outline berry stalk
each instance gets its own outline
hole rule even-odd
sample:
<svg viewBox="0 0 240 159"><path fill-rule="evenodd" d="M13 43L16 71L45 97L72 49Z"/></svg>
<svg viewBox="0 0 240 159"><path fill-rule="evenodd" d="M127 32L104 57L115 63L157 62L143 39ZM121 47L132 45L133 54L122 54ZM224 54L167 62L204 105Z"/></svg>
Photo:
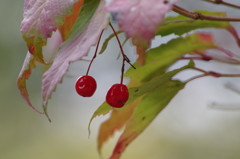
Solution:
<svg viewBox="0 0 240 159"><path fill-rule="evenodd" d="M114 28L110 22L109 24L114 33L119 45L123 58L122 64L121 75L121 79L120 84L124 83L123 82L124 70L125 62L125 58L126 54L125 56L123 49L121 45L121 43L117 34Z"/></svg>
<svg viewBox="0 0 240 159"><path fill-rule="evenodd" d="M94 55L92 59L93 60L91 60L86 73L86 76L88 76L89 71L93 61L96 57L96 56L98 49L101 38L104 31L103 29L102 32L100 34L97 44Z"/></svg>

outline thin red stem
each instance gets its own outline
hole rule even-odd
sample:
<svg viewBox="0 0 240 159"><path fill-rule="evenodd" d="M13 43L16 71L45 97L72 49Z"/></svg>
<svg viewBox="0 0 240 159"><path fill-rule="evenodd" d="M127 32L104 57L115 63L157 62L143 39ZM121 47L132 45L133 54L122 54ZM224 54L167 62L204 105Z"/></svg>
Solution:
<svg viewBox="0 0 240 159"><path fill-rule="evenodd" d="M217 77L215 78L224 77L240 77L240 74L223 74L211 71L206 71L199 68L191 68L197 71L202 72L203 74L193 77L186 81L186 83L187 83L196 79L208 76Z"/></svg>
<svg viewBox="0 0 240 159"><path fill-rule="evenodd" d="M201 75L200 75L193 77L186 81L186 83L187 83L196 79L208 76L208 75L203 74Z"/></svg>
<svg viewBox="0 0 240 159"><path fill-rule="evenodd" d="M96 56L98 49L101 38L104 31L105 30L102 30L99 37L95 51L94 55L92 59L93 60L91 60L86 73L86 76L88 76L89 71L93 61L96 57Z"/></svg>
<svg viewBox="0 0 240 159"><path fill-rule="evenodd" d="M121 45L121 43L117 34L114 28L110 22L109 24L114 33L119 45L123 58L122 64L121 75L121 79L120 84L124 83L123 82L124 70L125 63L124 63L126 59L126 55L124 53L123 49Z"/></svg>
<svg viewBox="0 0 240 159"><path fill-rule="evenodd" d="M207 71L197 68L192 68L195 70L201 72L205 74L207 74Z"/></svg>
<svg viewBox="0 0 240 159"><path fill-rule="evenodd" d="M201 72L205 75L208 76L212 76L217 78L220 77L240 77L240 74L222 74L217 72L211 71L206 71L199 68L191 68L197 71Z"/></svg>

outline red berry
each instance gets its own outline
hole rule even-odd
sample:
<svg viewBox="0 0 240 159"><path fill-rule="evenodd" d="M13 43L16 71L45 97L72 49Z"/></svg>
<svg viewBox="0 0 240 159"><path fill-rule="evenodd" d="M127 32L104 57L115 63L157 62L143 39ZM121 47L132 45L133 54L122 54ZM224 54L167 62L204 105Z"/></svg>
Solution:
<svg viewBox="0 0 240 159"><path fill-rule="evenodd" d="M94 94L95 90L96 92L97 84L95 80L92 76L88 76L87 75L80 77L76 82L75 86L76 92L81 96L86 97L90 97Z"/></svg>
<svg viewBox="0 0 240 159"><path fill-rule="evenodd" d="M114 84L108 91L106 97L106 102L111 106L116 108L120 108L124 106L124 105L127 101L129 97L128 87L127 89L126 85L120 84Z"/></svg>

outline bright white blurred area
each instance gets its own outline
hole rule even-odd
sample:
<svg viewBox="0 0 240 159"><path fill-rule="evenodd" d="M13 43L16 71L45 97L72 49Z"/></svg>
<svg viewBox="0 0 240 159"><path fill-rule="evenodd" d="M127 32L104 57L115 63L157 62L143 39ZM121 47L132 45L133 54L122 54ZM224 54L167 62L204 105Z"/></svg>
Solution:
<svg viewBox="0 0 240 159"><path fill-rule="evenodd" d="M93 113L104 100L108 87L120 81L121 60L116 60L119 52L119 48L115 39L111 40L107 49L103 54L97 56L90 70L90 75L94 76L98 84L98 88L94 96L90 98L83 98L76 94L74 87L75 82L78 77L85 74L88 66L88 61L80 61L72 64L65 76L62 84L58 84L57 88L49 102L48 112L52 120L50 124L44 115L40 115L33 111L21 97L16 85L16 81L26 54L27 50L25 43L22 39L19 29L22 17L23 0L0 0L0 74L0 159L96 159L100 158L97 152L97 132L100 125L108 116L98 117L93 120L91 127L92 133L89 140L87 128L90 119ZM221 78L205 77L194 81L188 84L171 102L150 125L127 149L121 159L236 159L240 158L240 95L232 90L225 88L227 83L233 84L234 87L240 87L240 78ZM228 13L228 16L239 16L240 10L235 9L221 5L216 5L202 1L190 0L180 0L179 5L189 10L201 10L224 11ZM38 65L38 68L33 70L32 76L28 82L28 87L32 103L41 111L41 73L44 68ZM216 43L240 56L239 48L234 40L229 33L224 30L218 30L210 29L205 31L213 31L214 36ZM214 61L208 62L201 62L197 61L195 66L208 70L216 71L224 73L240 73L240 66L226 64ZM120 133L117 133L114 139L105 144L103 150L103 155L105 159L110 155L113 148ZM133 63L136 58L133 48L127 43L124 47L125 52ZM153 42L152 46L155 47L170 40L175 35L171 35L167 37L157 37ZM194 71L186 71L179 74L174 78L185 80L196 74ZM187 63L187 61L180 61L170 68L171 70ZM103 35L101 43L112 32L109 28ZM231 23L240 35L240 23ZM88 57L84 57L84 59L90 60L96 48L92 48ZM214 102L220 109L215 109L211 107ZM239 1L228 1L240 5ZM126 84L129 79L125 79ZM124 40L122 35L119 36Z"/></svg>

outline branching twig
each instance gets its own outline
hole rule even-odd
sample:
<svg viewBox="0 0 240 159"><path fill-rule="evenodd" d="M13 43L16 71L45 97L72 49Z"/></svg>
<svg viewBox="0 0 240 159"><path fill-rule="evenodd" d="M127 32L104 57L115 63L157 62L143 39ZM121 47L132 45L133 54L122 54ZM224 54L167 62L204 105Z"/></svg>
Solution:
<svg viewBox="0 0 240 159"><path fill-rule="evenodd" d="M191 68L195 70L203 73L204 74L193 77L188 80L187 80L186 84L187 83L196 79L203 77L210 76L218 78L221 77L240 77L240 74L222 74L217 72L211 71L206 71L199 68L193 67L195 68Z"/></svg>
<svg viewBox="0 0 240 159"><path fill-rule="evenodd" d="M230 17L213 16L207 15L201 13L193 12L187 10L176 5L173 5L173 11L178 13L184 16L197 20L199 19L204 20L219 21L240 21L240 18Z"/></svg>
<svg viewBox="0 0 240 159"><path fill-rule="evenodd" d="M205 1L217 4L221 4L225 5L236 8L240 8L240 6L238 5L233 4L228 2L226 2L222 0L203 0Z"/></svg>

